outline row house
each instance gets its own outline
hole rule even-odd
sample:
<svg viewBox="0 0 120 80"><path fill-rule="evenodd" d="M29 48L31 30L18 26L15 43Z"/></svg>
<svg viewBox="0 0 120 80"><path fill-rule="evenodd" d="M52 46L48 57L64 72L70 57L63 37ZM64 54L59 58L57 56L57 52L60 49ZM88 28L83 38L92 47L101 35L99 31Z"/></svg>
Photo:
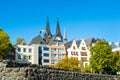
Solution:
<svg viewBox="0 0 120 80"><path fill-rule="evenodd" d="M93 38L91 38L86 40L82 39L77 41L75 40L73 40L65 44L67 51L68 58L72 58L77 59L80 61L82 61L84 67L89 65L90 53L90 46L93 46L95 42L95 39Z"/></svg>

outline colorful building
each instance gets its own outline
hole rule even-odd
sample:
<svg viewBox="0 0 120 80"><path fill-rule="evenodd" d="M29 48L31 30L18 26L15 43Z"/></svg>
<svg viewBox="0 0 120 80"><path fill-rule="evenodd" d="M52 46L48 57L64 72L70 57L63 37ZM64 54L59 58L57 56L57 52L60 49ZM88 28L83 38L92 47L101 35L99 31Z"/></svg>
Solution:
<svg viewBox="0 0 120 80"><path fill-rule="evenodd" d="M60 27L58 19L57 22L56 31L55 35L52 35L50 29L50 27L48 19L47 18L46 25L46 30L40 30L40 33L39 35L38 35L32 39L29 45L25 44L26 45L21 44L23 45L17 45L16 53L17 53L16 57L16 61L21 62L29 62L33 64L51 65L53 65L58 62L63 58L67 56L66 51L64 44L64 42L66 42L67 41L66 34L64 34L64 39L63 36L61 34ZM41 34L40 36L41 33L45 33L43 37L41 37ZM31 50L31 52L28 51Z"/></svg>

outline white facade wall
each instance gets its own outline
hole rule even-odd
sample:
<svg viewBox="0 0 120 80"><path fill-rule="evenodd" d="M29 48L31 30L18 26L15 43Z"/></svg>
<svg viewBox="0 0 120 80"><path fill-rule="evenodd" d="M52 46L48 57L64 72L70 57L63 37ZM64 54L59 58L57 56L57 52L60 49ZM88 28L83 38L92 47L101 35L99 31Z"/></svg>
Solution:
<svg viewBox="0 0 120 80"><path fill-rule="evenodd" d="M17 45L18 48L16 50L16 61L18 62L22 62L26 63L30 62L30 63L34 64L34 56L33 58L34 54L34 47L33 46L23 45ZM22 58L25 56L29 58L26 59ZM29 49L31 49L31 52L29 52ZM23 50L26 49L26 51ZM30 59L30 57L31 57L31 58Z"/></svg>
<svg viewBox="0 0 120 80"><path fill-rule="evenodd" d="M83 65L84 67L88 65L89 65L90 53L90 52L87 46L86 45L84 38L83 40L82 38L80 43L81 44L76 44L76 42L77 41L73 40L71 47L67 49L68 54L68 58L72 58L70 57L75 58L79 60L82 61L82 58L86 58L86 59L83 63ZM87 54L87 56L85 55L81 55L82 52ZM76 54L77 53L79 55L73 55L72 54L73 51L73 54L75 53ZM81 49L84 48L85 48L85 50ZM77 45L78 45L80 46L78 47Z"/></svg>
<svg viewBox="0 0 120 80"><path fill-rule="evenodd" d="M51 61L50 59L51 57L50 53L51 51L50 47L46 45L40 45L35 44L31 45L17 45L16 54L16 61L19 62L26 63L39 64L39 54L40 55L42 56L40 58L42 58L41 61L43 66L44 65L50 65ZM44 46L45 47L49 48L49 50L48 51L44 50ZM44 53L48 53L50 55L48 56L44 56ZM49 60L49 62L44 62L44 58L45 59ZM22 57L24 56L28 57L25 59ZM41 49L41 51L39 51L39 46ZM31 52L29 52L29 49L31 49ZM29 59L29 56L31 56L31 59ZM26 49L26 51L23 50ZM20 48L20 52L19 50ZM19 58L20 57L22 58Z"/></svg>

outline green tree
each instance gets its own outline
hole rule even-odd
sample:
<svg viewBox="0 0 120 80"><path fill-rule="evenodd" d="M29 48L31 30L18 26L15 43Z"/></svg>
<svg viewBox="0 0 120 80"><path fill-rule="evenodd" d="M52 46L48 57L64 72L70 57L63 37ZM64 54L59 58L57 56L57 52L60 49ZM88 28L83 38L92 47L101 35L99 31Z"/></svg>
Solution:
<svg viewBox="0 0 120 80"><path fill-rule="evenodd" d="M14 44L15 48L17 45L23 44L21 45L26 45L27 44L25 40L23 38L19 37L16 38L16 43Z"/></svg>
<svg viewBox="0 0 120 80"><path fill-rule="evenodd" d="M91 70L90 66L86 66L81 69L83 73L84 72L91 72Z"/></svg>
<svg viewBox="0 0 120 80"><path fill-rule="evenodd" d="M119 71L120 71L120 52L116 51L117 52L113 52L111 60L112 60L113 66L112 66L114 70Z"/></svg>
<svg viewBox="0 0 120 80"><path fill-rule="evenodd" d="M112 48L113 47L109 46L108 42L107 42L104 40L100 40L96 42L94 46L92 46L90 50L91 52L90 65L92 69L92 71L98 72L109 71L113 70L117 70L119 65L118 64L118 63L120 59L120 55L116 54L113 54L112 52Z"/></svg>
<svg viewBox="0 0 120 80"><path fill-rule="evenodd" d="M81 67L79 67L83 64L77 59L69 58L63 58L60 62L56 63L54 67L66 69L71 70L81 70Z"/></svg>
<svg viewBox="0 0 120 80"><path fill-rule="evenodd" d="M8 34L6 33L1 29L0 30L0 60L1 60L6 56L8 51L9 51L9 48L10 42Z"/></svg>

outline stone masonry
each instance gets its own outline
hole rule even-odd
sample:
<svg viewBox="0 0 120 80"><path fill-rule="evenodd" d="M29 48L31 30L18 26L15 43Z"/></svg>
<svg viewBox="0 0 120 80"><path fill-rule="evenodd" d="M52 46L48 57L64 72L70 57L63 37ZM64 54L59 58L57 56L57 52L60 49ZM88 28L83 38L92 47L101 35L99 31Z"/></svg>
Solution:
<svg viewBox="0 0 120 80"><path fill-rule="evenodd" d="M100 74L84 73L79 72L81 71L66 70L57 68L53 68L45 66L37 65L26 65L26 68L24 65L24 67L22 66L18 67L18 66L16 67L17 64L13 66L12 67L11 65L14 65L12 64L10 65L9 63L9 65L11 66L10 68L7 64L6 66L0 66L0 80L120 80L120 76L116 75L106 75Z"/></svg>

